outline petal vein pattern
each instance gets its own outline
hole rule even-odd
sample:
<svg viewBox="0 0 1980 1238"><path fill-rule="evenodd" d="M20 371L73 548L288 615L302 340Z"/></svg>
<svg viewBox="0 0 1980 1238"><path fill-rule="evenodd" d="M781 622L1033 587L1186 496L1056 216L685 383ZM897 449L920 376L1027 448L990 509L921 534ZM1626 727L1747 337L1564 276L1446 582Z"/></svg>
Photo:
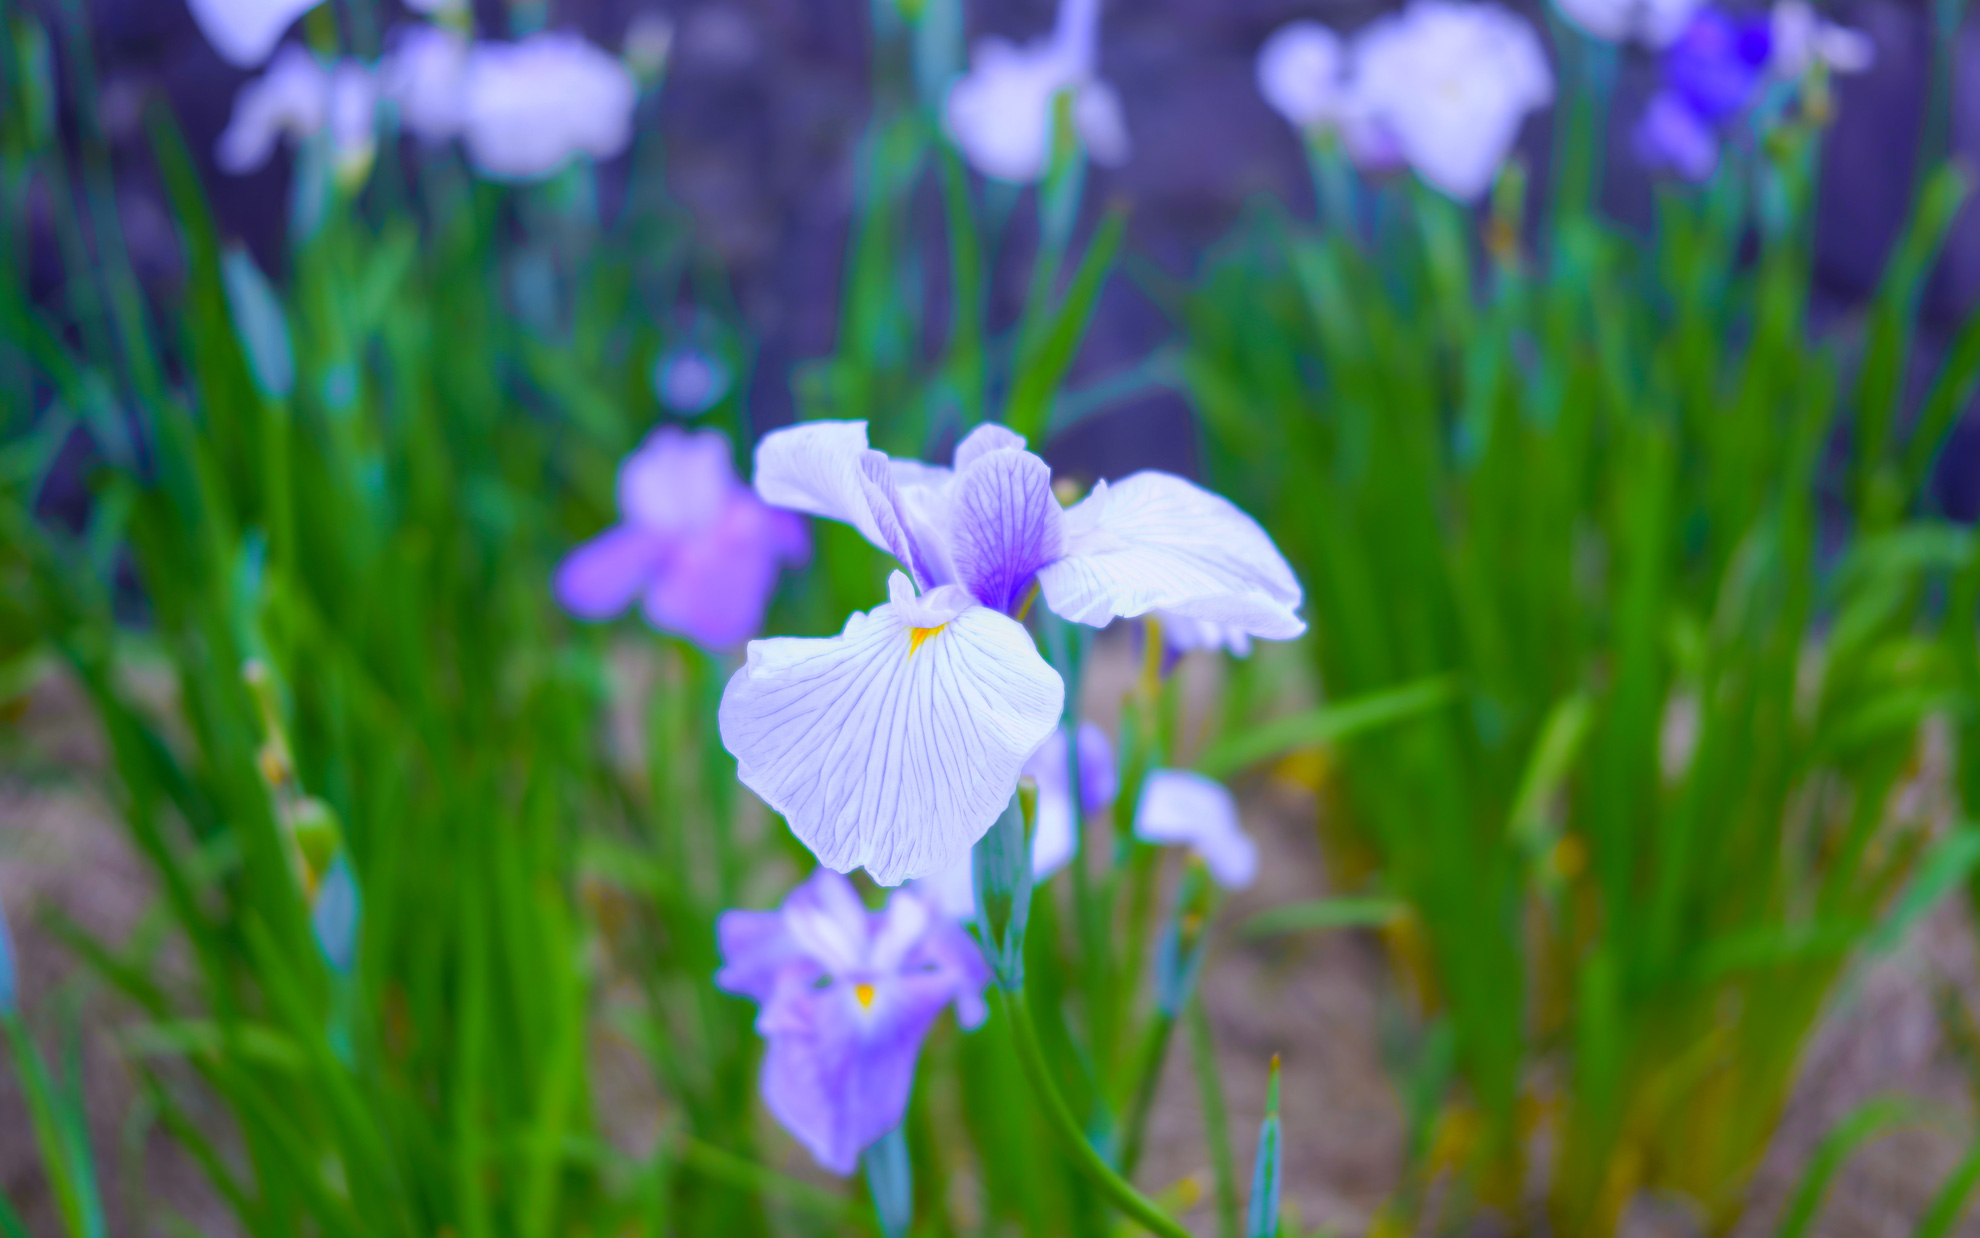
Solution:
<svg viewBox="0 0 1980 1238"><path fill-rule="evenodd" d="M737 759L739 778L788 820L794 832L828 867L844 872L863 865L883 886L930 874L964 855L1006 806L1025 760L1052 734L1063 703L1063 685L1017 622L980 606L967 608L911 653L910 625L891 603L851 617L840 637L820 639L782 638L751 643L746 666L727 685L719 715L722 742Z"/></svg>
<svg viewBox="0 0 1980 1238"><path fill-rule="evenodd" d="M1064 557L1037 572L1047 605L1065 618L1095 626L1160 610L1226 625L1263 639L1292 639L1306 627L1295 612L1303 595L1290 567L1254 520L1224 499L1172 475L1142 471L1110 487L1104 483L1064 515Z"/></svg>

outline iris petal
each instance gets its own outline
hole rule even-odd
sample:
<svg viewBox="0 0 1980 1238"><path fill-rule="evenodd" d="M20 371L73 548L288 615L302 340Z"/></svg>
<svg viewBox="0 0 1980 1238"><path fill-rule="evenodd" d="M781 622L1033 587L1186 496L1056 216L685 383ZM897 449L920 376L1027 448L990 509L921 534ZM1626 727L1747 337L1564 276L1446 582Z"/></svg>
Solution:
<svg viewBox="0 0 1980 1238"><path fill-rule="evenodd" d="M884 886L934 872L963 856L1006 807L1023 763L1054 730L1065 689L1019 624L984 607L965 608L910 655L910 626L891 602L850 618L837 638L753 641L746 663L725 690L719 716L722 742L737 757L739 778L786 818L795 834L828 866L842 872L863 866Z"/></svg>
<svg viewBox="0 0 1980 1238"><path fill-rule="evenodd" d="M1040 568L1061 556L1064 515L1052 491L1050 470L1043 460L1027 451L1005 449L978 456L960 470L952 492L950 547L957 577L983 605L1004 613L1013 613Z"/></svg>
<svg viewBox="0 0 1980 1238"><path fill-rule="evenodd" d="M1242 829L1235 800L1226 787L1202 775L1180 770L1153 770L1144 782L1134 827L1137 837L1151 843L1187 845L1203 858L1213 877L1228 889L1248 886L1255 877L1259 858L1255 843Z"/></svg>
<svg viewBox="0 0 1980 1238"><path fill-rule="evenodd" d="M1290 567L1258 524L1228 501L1172 475L1142 471L1111 487L1103 483L1065 515L1064 557L1037 573L1048 606L1066 619L1097 626L1159 609L1230 626L1251 636L1290 640L1306 628L1295 612L1302 594Z"/></svg>

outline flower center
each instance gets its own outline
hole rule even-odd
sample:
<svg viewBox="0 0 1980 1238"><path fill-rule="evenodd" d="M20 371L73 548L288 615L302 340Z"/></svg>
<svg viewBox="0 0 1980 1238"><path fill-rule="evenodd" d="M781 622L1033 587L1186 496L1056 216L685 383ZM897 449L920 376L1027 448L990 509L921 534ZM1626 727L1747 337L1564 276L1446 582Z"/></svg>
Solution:
<svg viewBox="0 0 1980 1238"><path fill-rule="evenodd" d="M909 629L910 643L910 657L925 643L946 628L946 623L935 627L924 628L918 627Z"/></svg>
<svg viewBox="0 0 1980 1238"><path fill-rule="evenodd" d="M859 983L854 986L854 996L863 1010L870 1010L874 1001L876 991L874 985L867 983Z"/></svg>

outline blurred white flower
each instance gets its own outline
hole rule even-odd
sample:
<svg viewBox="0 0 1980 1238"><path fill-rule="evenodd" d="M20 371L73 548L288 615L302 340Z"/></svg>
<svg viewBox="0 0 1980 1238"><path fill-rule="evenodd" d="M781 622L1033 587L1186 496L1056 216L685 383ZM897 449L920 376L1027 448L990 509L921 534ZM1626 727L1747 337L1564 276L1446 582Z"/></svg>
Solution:
<svg viewBox="0 0 1980 1238"><path fill-rule="evenodd" d="M224 59L239 68L252 68L266 61L290 26L322 0L188 0L188 7L207 40Z"/></svg>
<svg viewBox="0 0 1980 1238"><path fill-rule="evenodd" d="M1806 0L1781 0L1772 9L1771 32L1771 72L1785 80L1802 77L1818 60L1834 72L1852 74L1866 71L1874 63L1876 52L1875 42L1864 32L1824 21Z"/></svg>
<svg viewBox="0 0 1980 1238"><path fill-rule="evenodd" d="M1352 48L1351 87L1371 121L1387 134L1400 154L1427 184L1460 201L1474 201L1488 191L1501 164L1513 149L1526 113L1552 102L1554 81L1538 36L1528 21L1497 5L1460 3L1449 0L1416 0L1404 12L1379 19L1360 34Z"/></svg>
<svg viewBox="0 0 1980 1238"><path fill-rule="evenodd" d="M243 86L236 96L233 113L216 146L216 161L223 170L239 176L264 166L283 138L297 143L328 130L335 172L342 181L360 180L367 174L375 154L375 119L377 86L370 68L348 59L327 67L301 47L291 46L281 52L265 74Z"/></svg>
<svg viewBox="0 0 1980 1238"><path fill-rule="evenodd" d="M430 143L450 141L461 132L463 92L471 47L466 37L451 29L421 23L411 25L398 34L380 72L382 93L396 105L403 128Z"/></svg>
<svg viewBox="0 0 1980 1238"><path fill-rule="evenodd" d="M1660 48L1674 41L1687 25L1705 0L1555 0L1556 8L1566 20L1591 37L1612 42L1634 40L1654 48Z"/></svg>
<svg viewBox="0 0 1980 1238"><path fill-rule="evenodd" d="M1134 834L1147 843L1187 846L1203 859L1215 880L1228 889L1248 887L1256 876L1258 861L1257 845L1242 829L1235 799L1227 788L1208 777L1189 771L1158 769L1147 774L1135 817Z"/></svg>
<svg viewBox="0 0 1980 1238"><path fill-rule="evenodd" d="M1294 125L1305 129L1338 123L1350 104L1346 75L1348 55L1342 40L1334 31L1313 21L1297 21L1277 30L1261 48L1256 67L1257 85L1264 99Z"/></svg>
<svg viewBox="0 0 1980 1238"><path fill-rule="evenodd" d="M621 153L630 141L638 87L623 62L575 35L543 32L517 43L479 43L471 50L464 76L461 103L462 134L470 160L482 174L497 180L524 181L551 178L579 155L603 160Z"/></svg>
<svg viewBox="0 0 1980 1238"><path fill-rule="evenodd" d="M1097 74L1097 41L1100 0L1063 0L1052 35L1022 47L1000 38L987 38L976 45L971 71L951 88L944 110L945 129L970 163L985 175L1012 181L1033 181L1043 176L1050 160L1056 97L1070 91L1074 126L1089 154L1101 164L1118 165L1128 158L1129 142L1119 97Z"/></svg>

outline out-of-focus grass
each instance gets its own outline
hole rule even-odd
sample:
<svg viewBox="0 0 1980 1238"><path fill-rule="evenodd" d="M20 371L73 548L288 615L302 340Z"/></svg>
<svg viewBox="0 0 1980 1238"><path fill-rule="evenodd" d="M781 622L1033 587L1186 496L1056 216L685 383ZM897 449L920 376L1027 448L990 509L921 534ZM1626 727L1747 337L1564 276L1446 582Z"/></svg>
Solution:
<svg viewBox="0 0 1980 1238"><path fill-rule="evenodd" d="M1262 512L1308 584L1317 668L1330 693L1355 695L1437 675L1457 680L1462 696L1437 717L1342 746L1339 780L1353 838L1375 854L1372 887L1410 910L1386 935L1422 1018L1454 1039L1449 1075L1433 1054L1417 1061L1437 1102L1419 1113L1417 1182L1455 1166L1474 1198L1516 1216L1534 1130L1552 1128L1547 1210L1559 1233L1608 1233L1638 1189L1681 1191L1716 1231L1729 1224L1782 1108L1803 1044L1838 976L1867 950L1888 945L1920 902L1895 893L1949 889L1974 862L1973 827L1917 819L1898 792L1916 774L1927 718L1972 709L1974 540L1921 509L1924 480L1980 369L1971 319L1920 406L1901 391L1923 279L1969 183L1947 166L1925 181L1908 230L1856 335L1816 341L1806 321L1816 126L1792 121L1698 192L1666 192L1648 244L1600 223L1563 185L1538 255L1523 252L1520 177L1508 176L1482 229L1444 201L1401 185L1363 185L1332 150L1313 151L1329 214L1318 229L1264 209L1224 245L1187 299L1188 371L1214 445L1219 482Z"/></svg>

